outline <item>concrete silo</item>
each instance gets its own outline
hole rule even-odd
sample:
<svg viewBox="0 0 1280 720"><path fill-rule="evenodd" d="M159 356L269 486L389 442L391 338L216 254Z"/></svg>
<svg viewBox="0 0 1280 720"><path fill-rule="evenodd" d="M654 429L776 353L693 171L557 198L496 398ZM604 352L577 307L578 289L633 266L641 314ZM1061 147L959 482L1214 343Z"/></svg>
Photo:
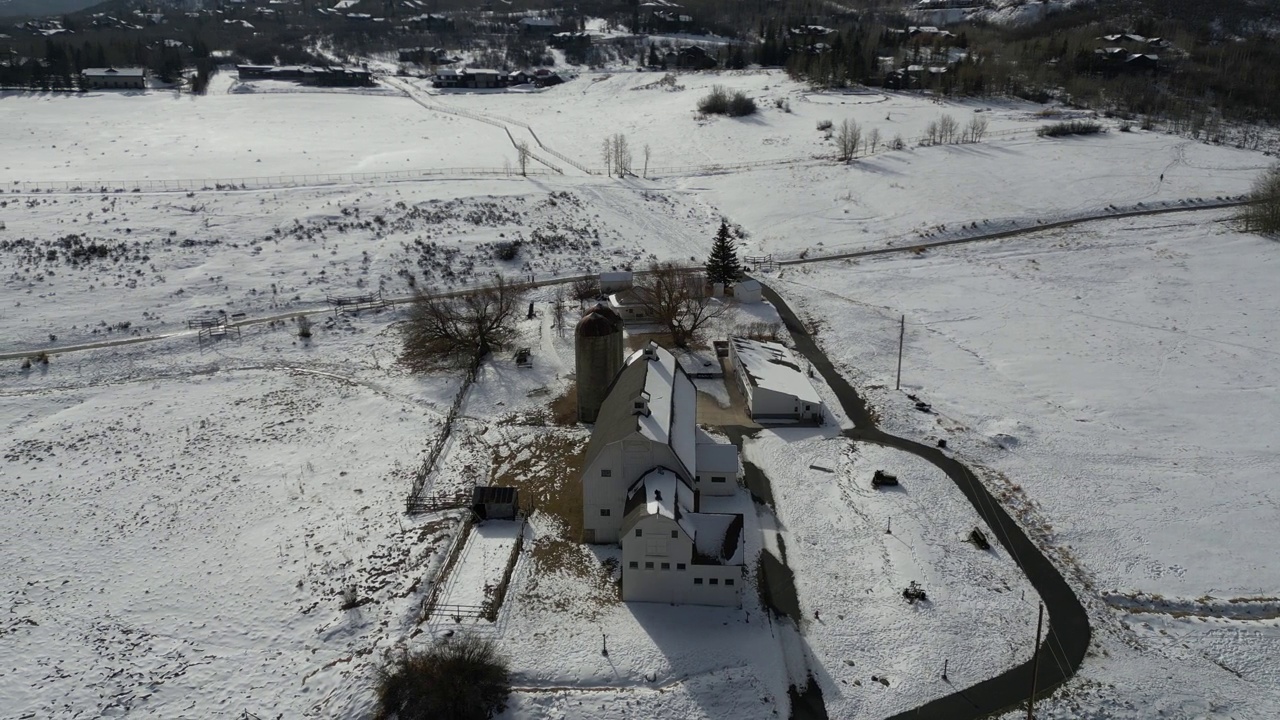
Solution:
<svg viewBox="0 0 1280 720"><path fill-rule="evenodd" d="M585 313L575 329L575 346L578 410L579 422L595 423L611 382L622 368L624 357L623 323L619 315L603 303L598 303Z"/></svg>

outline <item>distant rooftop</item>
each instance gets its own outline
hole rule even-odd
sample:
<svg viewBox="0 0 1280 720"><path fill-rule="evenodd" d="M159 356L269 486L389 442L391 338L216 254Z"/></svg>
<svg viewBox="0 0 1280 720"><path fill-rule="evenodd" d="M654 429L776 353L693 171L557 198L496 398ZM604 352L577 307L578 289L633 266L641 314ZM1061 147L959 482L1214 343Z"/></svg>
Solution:
<svg viewBox="0 0 1280 720"><path fill-rule="evenodd" d="M87 68L82 71L82 75L89 77L115 78L122 77L130 77L143 78L146 74L145 68L134 67L116 68L110 67L108 68Z"/></svg>

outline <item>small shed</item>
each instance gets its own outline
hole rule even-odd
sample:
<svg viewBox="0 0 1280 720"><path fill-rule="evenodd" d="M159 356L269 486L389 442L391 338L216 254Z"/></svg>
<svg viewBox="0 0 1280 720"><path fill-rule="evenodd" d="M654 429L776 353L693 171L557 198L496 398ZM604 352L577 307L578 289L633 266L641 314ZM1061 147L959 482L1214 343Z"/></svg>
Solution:
<svg viewBox="0 0 1280 720"><path fill-rule="evenodd" d="M599 273L599 281L600 289L603 294L611 294L631 288L634 282L633 272L628 271L612 271Z"/></svg>
<svg viewBox="0 0 1280 720"><path fill-rule="evenodd" d="M473 489L472 508L473 512L482 520L495 519L515 519L518 506L518 492L516 488L495 486L478 486Z"/></svg>
<svg viewBox="0 0 1280 720"><path fill-rule="evenodd" d="M762 303L762 288L760 283L753 279L748 279L737 283L734 287L734 296L739 302L751 304Z"/></svg>

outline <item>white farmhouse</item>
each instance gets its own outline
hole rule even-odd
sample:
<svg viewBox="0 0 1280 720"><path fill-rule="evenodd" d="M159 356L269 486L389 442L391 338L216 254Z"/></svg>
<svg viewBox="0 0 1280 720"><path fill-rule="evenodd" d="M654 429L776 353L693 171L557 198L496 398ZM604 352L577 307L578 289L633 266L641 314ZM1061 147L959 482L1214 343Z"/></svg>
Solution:
<svg viewBox="0 0 1280 720"><path fill-rule="evenodd" d="M748 411L752 419L759 421L808 422L821 423L824 418L824 403L800 367L800 363L790 350L781 344L735 337L730 339L730 359L738 383L747 399Z"/></svg>
<svg viewBox="0 0 1280 720"><path fill-rule="evenodd" d="M622 544L623 553L623 600L738 605L743 574L742 516L699 512L702 495L732 495L737 491L740 466L736 447L718 442L696 426L696 387L671 353L652 343L627 358L601 406L586 453L582 481L585 542Z"/></svg>

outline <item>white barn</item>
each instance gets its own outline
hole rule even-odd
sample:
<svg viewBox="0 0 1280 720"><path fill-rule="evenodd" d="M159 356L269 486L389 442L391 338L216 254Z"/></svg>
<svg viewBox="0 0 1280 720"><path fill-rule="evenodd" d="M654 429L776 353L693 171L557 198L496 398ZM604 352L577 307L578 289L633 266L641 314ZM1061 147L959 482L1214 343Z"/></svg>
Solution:
<svg viewBox="0 0 1280 720"><path fill-rule="evenodd" d="M696 426L696 388L670 352L652 344L628 356L602 405L587 448L582 479L584 538L585 543L621 543L623 551L623 600L726 605L739 605L743 571L741 515L699 512L702 495L732 495L737 491L740 465L736 446L717 441Z"/></svg>
<svg viewBox="0 0 1280 720"><path fill-rule="evenodd" d="M736 379L747 400L748 411L753 420L761 421L824 422L825 408L822 400L802 370L799 361L790 350L781 344L735 337L730 339L730 358Z"/></svg>

